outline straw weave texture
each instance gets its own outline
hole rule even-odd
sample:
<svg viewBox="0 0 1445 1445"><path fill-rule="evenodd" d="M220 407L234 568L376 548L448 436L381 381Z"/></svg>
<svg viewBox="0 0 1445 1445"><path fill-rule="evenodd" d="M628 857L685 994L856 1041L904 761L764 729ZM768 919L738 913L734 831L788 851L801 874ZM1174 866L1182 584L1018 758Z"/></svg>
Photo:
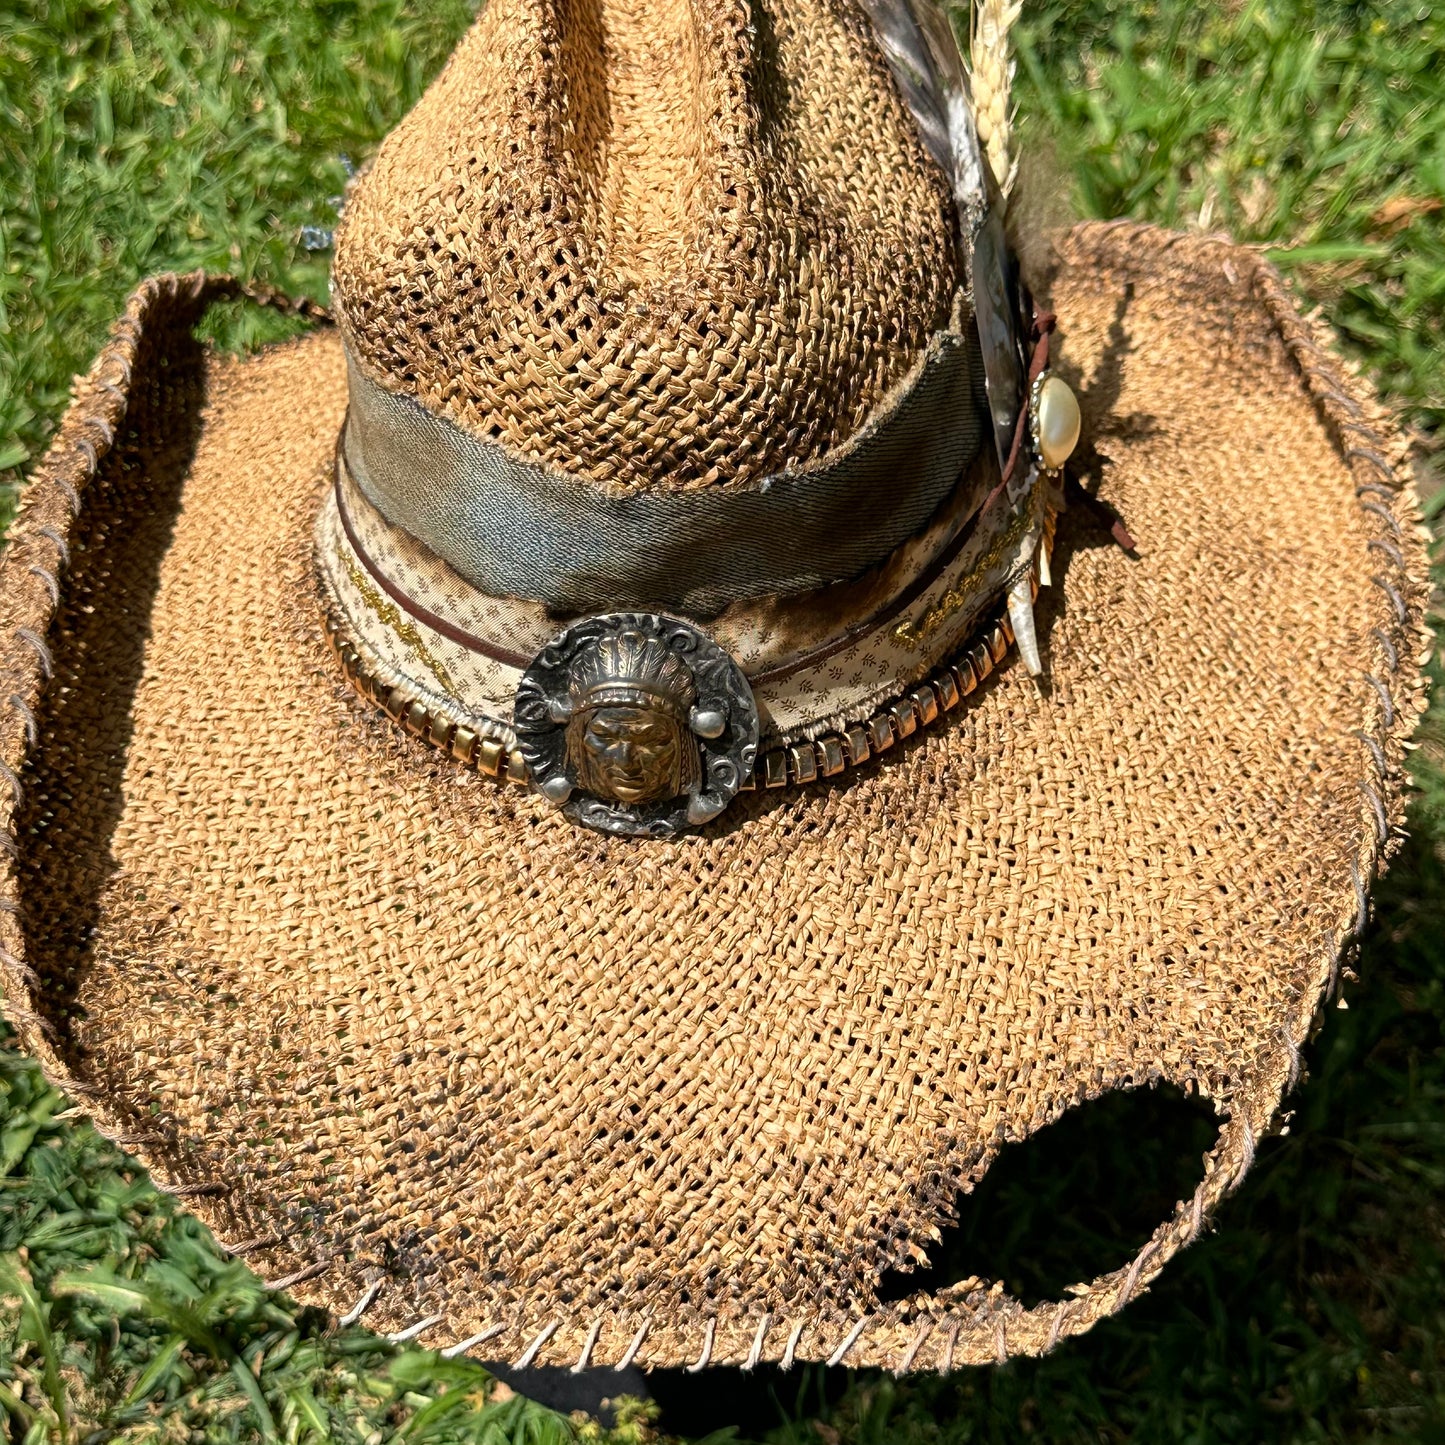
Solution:
<svg viewBox="0 0 1445 1445"><path fill-rule="evenodd" d="M1125 557L1077 509L1065 515L1039 616L1052 666L1047 698L1010 665L937 729L831 786L743 797L707 832L662 843L603 838L406 740L351 695L323 651L309 543L345 398L340 339L328 328L242 363L209 358L185 338L208 291L170 278L149 284L87 380L33 488L0 575L0 753L16 781L0 923L8 1012L46 1069L262 1271L339 1310L377 1283L367 1323L393 1329L439 1314L427 1344L485 1335L484 1354L541 1363L735 1363L784 1356L928 1369L1040 1351L1122 1306L1151 1280L1242 1175L1297 1068L1300 1042L1367 912L1366 885L1399 834L1405 740L1422 700L1424 549L1392 430L1321 351L1268 268L1247 250L1135 228L1071 232L1052 298L1065 322L1064 354L1085 401L1085 476L1126 517L1140 556ZM1129 1264L1033 1311L982 1285L879 1306L878 1274L912 1260L999 1149L1103 1091L1161 1080L1203 1093L1220 1110L1221 1132L1198 1185Z"/></svg>
<svg viewBox="0 0 1445 1445"><path fill-rule="evenodd" d="M360 362L374 380L525 457L614 488L743 486L786 465L802 466L851 436L947 320L957 277L950 201L877 52L868 20L853 0L492 0L425 97L382 146L371 170L354 185L337 238L332 297Z"/></svg>

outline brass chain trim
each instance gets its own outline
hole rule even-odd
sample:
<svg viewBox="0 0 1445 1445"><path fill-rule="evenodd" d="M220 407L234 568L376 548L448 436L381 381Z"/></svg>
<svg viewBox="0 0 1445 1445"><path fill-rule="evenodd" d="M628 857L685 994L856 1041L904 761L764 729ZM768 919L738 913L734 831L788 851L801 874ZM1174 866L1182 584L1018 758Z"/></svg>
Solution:
<svg viewBox="0 0 1445 1445"><path fill-rule="evenodd" d="M524 785L529 782L528 771L519 749L507 749L502 740L481 735L471 727L457 723L419 698L414 690L403 684L391 685L370 672L355 646L345 635L337 619L328 608L323 611L324 635L350 686L405 731L449 753L454 759L487 775Z"/></svg>
<svg viewBox="0 0 1445 1445"><path fill-rule="evenodd" d="M882 753L954 710L1003 660L1014 640L1006 610L998 619L985 626L975 642L938 671L866 721L820 739L776 747L760 754L754 770L739 790L776 789L831 778ZM327 643L351 687L408 733L449 754L459 762L491 777L525 787L531 782L521 751L442 714L405 685L393 685L374 677L332 613L327 609L322 615ZM1057 516L1048 511L1039 547L1047 554L1052 551ZM1037 562L1031 576L1031 593L1038 596Z"/></svg>

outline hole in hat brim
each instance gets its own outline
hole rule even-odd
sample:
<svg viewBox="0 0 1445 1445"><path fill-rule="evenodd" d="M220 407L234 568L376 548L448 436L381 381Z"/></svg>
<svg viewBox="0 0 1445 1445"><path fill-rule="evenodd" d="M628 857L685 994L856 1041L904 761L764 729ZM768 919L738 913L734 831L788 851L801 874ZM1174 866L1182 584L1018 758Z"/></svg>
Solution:
<svg viewBox="0 0 1445 1445"><path fill-rule="evenodd" d="M1216 1141L1221 1121L1208 1102L1162 1083L1151 1088L1115 1091L1067 1110L1060 1119L1018 1143L1007 1145L972 1191L958 1196L956 1222L943 1227L941 1241L926 1246L929 1263L920 1269L886 1271L879 1281L879 1302L901 1301L923 1291L934 1292L973 1277L1002 1282L1008 1293L1028 1307L1065 1297L1069 1287L1127 1265L1181 1200L1190 1198L1203 1175L1203 1157Z"/></svg>

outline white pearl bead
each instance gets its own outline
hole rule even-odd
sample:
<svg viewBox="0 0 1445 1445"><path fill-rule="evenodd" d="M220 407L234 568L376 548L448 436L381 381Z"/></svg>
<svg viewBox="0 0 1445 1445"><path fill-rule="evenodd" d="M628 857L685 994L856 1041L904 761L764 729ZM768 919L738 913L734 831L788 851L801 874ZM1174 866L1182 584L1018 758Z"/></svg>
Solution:
<svg viewBox="0 0 1445 1445"><path fill-rule="evenodd" d="M1073 452L1079 440L1081 424L1080 408L1072 391L1064 381L1052 375L1045 379L1038 397L1038 432L1040 452L1044 466L1050 470L1061 468Z"/></svg>
<svg viewBox="0 0 1445 1445"><path fill-rule="evenodd" d="M566 803L569 799L573 790L571 782L564 775L556 775L549 778L540 785L540 790L545 797L555 805L560 806Z"/></svg>
<svg viewBox="0 0 1445 1445"><path fill-rule="evenodd" d="M720 710L693 708L690 718L690 725L693 732L706 739L715 739L721 736L726 729L727 723L726 717Z"/></svg>

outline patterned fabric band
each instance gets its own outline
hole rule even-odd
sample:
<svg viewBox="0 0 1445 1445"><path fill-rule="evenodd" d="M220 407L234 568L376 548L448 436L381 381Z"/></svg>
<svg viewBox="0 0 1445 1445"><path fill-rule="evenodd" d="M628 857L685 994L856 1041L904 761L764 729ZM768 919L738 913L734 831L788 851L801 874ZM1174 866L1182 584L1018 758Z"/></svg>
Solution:
<svg viewBox="0 0 1445 1445"><path fill-rule="evenodd" d="M854 584L779 603L738 604L708 624L708 633L741 665L766 713L763 743L813 737L866 718L962 646L1033 559L1053 501L1047 479L1031 468L1019 502L973 510L997 474L990 452L981 453L965 476L959 497L972 499L959 519L946 515L903 545L868 585ZM372 505L338 453L336 479L317 517L316 554L331 609L371 675L425 700L484 736L510 737L515 690L529 661L558 631L560 620L537 602L485 595Z"/></svg>
<svg viewBox="0 0 1445 1445"><path fill-rule="evenodd" d="M809 592L860 575L929 523L979 449L988 412L975 329L970 319L962 329L936 332L920 362L887 396L857 435L809 467L785 470L746 488L616 494L524 460L383 388L364 373L348 351L349 411L342 442L345 463L363 494L390 522L416 538L478 590L492 596L529 598L565 614L644 606L710 618L734 602Z"/></svg>

